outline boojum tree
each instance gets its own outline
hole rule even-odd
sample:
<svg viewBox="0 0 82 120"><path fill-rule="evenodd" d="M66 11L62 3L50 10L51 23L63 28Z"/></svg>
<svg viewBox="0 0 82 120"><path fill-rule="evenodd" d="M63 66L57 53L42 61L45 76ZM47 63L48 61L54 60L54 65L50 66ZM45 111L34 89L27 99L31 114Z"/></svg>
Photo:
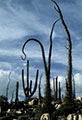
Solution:
<svg viewBox="0 0 82 120"><path fill-rule="evenodd" d="M72 100L72 46L71 37L67 26L63 18L63 16L59 6L54 0L50 0L56 5L54 7L55 9L58 13L60 17L61 22L64 27L65 31L67 35L68 44L68 48L66 47L68 51L68 67L67 80L67 85L66 90L67 88L66 93L66 100L68 101Z"/></svg>
<svg viewBox="0 0 82 120"><path fill-rule="evenodd" d="M11 76L11 72L10 71L8 78L9 78L6 90L6 96L8 100L8 92L11 79L10 76Z"/></svg>
<svg viewBox="0 0 82 120"><path fill-rule="evenodd" d="M24 49L27 43L31 41L33 41L37 42L41 49L43 62L44 69L45 75L46 84L45 85L44 101L44 104L46 108L48 111L49 112L50 111L51 103L51 95L50 82L50 77L51 63L52 47L52 36L55 24L58 23L56 22L60 20L59 19L55 21L52 27L50 35L50 44L49 49L48 62L48 66L47 64L45 54L44 48L41 42L38 40L34 38L29 38L31 39L26 40L22 47L22 52L24 55L24 57L21 56L24 61L26 58L26 52L25 54Z"/></svg>

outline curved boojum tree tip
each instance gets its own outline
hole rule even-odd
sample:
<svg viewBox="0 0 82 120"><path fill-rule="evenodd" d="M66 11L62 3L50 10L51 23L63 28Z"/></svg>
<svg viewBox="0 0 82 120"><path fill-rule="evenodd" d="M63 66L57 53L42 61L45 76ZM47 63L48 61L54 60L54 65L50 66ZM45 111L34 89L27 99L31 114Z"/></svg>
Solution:
<svg viewBox="0 0 82 120"><path fill-rule="evenodd" d="M22 48L22 52L24 56L25 57L21 56L22 61L23 60L27 59L26 58L26 52L25 54L24 49L27 43L31 41L35 41L35 42L39 43L40 46L43 51L44 51L43 45L42 45L40 41L34 38L29 38L31 39L26 40Z"/></svg>

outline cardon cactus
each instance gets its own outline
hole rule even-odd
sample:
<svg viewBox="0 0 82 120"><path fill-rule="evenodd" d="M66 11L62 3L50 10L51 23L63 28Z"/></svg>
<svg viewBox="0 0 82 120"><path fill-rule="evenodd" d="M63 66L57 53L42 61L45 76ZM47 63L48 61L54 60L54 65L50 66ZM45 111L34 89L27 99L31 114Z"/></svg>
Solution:
<svg viewBox="0 0 82 120"><path fill-rule="evenodd" d="M38 78L39 70L37 70L36 75L35 84L33 90L32 89L32 81L31 79L29 84L29 60L27 60L27 86L25 88L24 77L24 69L22 69L22 80L23 90L26 97L26 98L30 98L34 95L35 91L36 91Z"/></svg>
<svg viewBox="0 0 82 120"><path fill-rule="evenodd" d="M61 92L60 81L59 84L59 100L61 100Z"/></svg>
<svg viewBox="0 0 82 120"><path fill-rule="evenodd" d="M19 102L18 101L18 92L19 86L19 82L17 80L16 85L16 90L15 99L15 103Z"/></svg>
<svg viewBox="0 0 82 120"><path fill-rule="evenodd" d="M58 75L57 77L53 79L53 83L54 95L54 99L55 101L60 100L61 100L61 91L60 82L58 82Z"/></svg>

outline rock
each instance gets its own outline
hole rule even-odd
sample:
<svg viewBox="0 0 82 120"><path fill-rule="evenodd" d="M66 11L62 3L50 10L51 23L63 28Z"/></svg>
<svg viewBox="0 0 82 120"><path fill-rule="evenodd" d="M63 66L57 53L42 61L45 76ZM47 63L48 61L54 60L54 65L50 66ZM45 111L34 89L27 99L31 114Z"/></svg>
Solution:
<svg viewBox="0 0 82 120"><path fill-rule="evenodd" d="M67 120L78 120L76 119L81 120L82 120L82 118L81 114L70 114L67 116Z"/></svg>
<svg viewBox="0 0 82 120"><path fill-rule="evenodd" d="M80 113L79 116L79 120L82 120L82 115Z"/></svg>
<svg viewBox="0 0 82 120"><path fill-rule="evenodd" d="M61 104L56 104L55 106L57 111L60 107L61 109Z"/></svg>
<svg viewBox="0 0 82 120"><path fill-rule="evenodd" d="M8 108L7 113L10 113L11 110L9 109Z"/></svg>
<svg viewBox="0 0 82 120"><path fill-rule="evenodd" d="M17 110L19 111L16 111L16 115L17 114L21 115L22 114L21 110Z"/></svg>
<svg viewBox="0 0 82 120"><path fill-rule="evenodd" d="M70 114L67 116L67 120L72 120L72 116L74 115Z"/></svg>
<svg viewBox="0 0 82 120"><path fill-rule="evenodd" d="M74 100L82 101L82 98L80 97L78 97Z"/></svg>
<svg viewBox="0 0 82 120"><path fill-rule="evenodd" d="M50 103L53 105L55 105L55 102L53 101Z"/></svg>
<svg viewBox="0 0 82 120"><path fill-rule="evenodd" d="M29 100L28 105L32 106L35 105L39 104L38 103L38 100L36 99L34 99L30 101Z"/></svg>
<svg viewBox="0 0 82 120"><path fill-rule="evenodd" d="M40 119L41 120L50 120L50 117L49 113L46 113L42 114L42 115Z"/></svg>

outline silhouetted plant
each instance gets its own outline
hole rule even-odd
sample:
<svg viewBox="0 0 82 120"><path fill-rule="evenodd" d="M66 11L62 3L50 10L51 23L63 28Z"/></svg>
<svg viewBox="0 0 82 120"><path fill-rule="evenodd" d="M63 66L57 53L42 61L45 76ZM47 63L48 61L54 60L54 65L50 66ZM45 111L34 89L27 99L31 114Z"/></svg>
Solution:
<svg viewBox="0 0 82 120"><path fill-rule="evenodd" d="M64 29L65 29L67 36L67 40L68 40L68 48L66 47L68 49L68 75L67 75L67 85L68 87L67 87L66 97L69 102L72 99L72 42L71 42L71 37L68 28L67 28L67 25L65 23L63 18L63 16L59 6L54 0L51 0L56 5L54 6L55 10L59 13L60 19L61 20L62 24L64 26ZM55 7L55 6L57 6Z"/></svg>
<svg viewBox="0 0 82 120"><path fill-rule="evenodd" d="M61 91L60 82L58 82L58 75L57 77L53 79L53 83L54 95L54 99L55 101L60 100L61 100Z"/></svg>
<svg viewBox="0 0 82 120"><path fill-rule="evenodd" d="M41 90L41 86L40 88L41 84L42 75L41 73L40 78L38 88L38 93L39 105L41 105L41 97L42 99Z"/></svg>
<svg viewBox="0 0 82 120"><path fill-rule="evenodd" d="M59 84L59 100L61 100L61 92L60 81Z"/></svg>
<svg viewBox="0 0 82 120"><path fill-rule="evenodd" d="M19 86L19 82L17 80L16 85L16 89L15 100L15 105L17 103L19 99L18 98L18 92Z"/></svg>
<svg viewBox="0 0 82 120"><path fill-rule="evenodd" d="M8 102L7 97L2 95L1 97L0 95L0 102L1 112L6 111L8 108Z"/></svg>
<svg viewBox="0 0 82 120"><path fill-rule="evenodd" d="M53 79L53 86L54 88L53 87L54 91L54 100L57 101L58 99L58 75L57 77Z"/></svg>
<svg viewBox="0 0 82 120"><path fill-rule="evenodd" d="M30 82L30 86L29 83L29 61L27 59L27 87L25 87L24 78L24 69L22 69L22 80L23 90L26 97L27 98L29 99L30 98L34 95L35 91L36 91L38 78L39 70L37 70L36 75L35 84L32 92L32 79Z"/></svg>
<svg viewBox="0 0 82 120"><path fill-rule="evenodd" d="M59 22L59 18L57 21L55 21L52 27L50 37L50 45L49 50L48 63L48 67L47 65L45 57L45 53L44 48L41 42L38 40L34 38L33 38L26 40L22 48L22 51L25 57L24 59L22 56L23 61L24 60L26 59L26 55L24 51L24 49L27 43L31 41L33 41L37 42L40 46L42 54L44 68L46 83L45 88L44 99L44 103L46 110L50 111L51 101L51 95L50 82L50 71L51 61L52 47L52 36L54 28L55 25L58 20Z"/></svg>
<svg viewBox="0 0 82 120"><path fill-rule="evenodd" d="M9 78L6 90L6 96L8 100L8 94L9 86L11 79L10 80L11 73L10 71L8 78Z"/></svg>

